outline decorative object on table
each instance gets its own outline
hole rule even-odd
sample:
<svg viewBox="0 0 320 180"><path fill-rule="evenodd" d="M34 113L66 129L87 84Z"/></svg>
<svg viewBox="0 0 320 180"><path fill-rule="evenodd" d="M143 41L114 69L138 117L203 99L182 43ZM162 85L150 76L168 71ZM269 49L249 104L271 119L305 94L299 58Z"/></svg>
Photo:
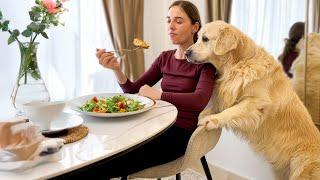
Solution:
<svg viewBox="0 0 320 180"><path fill-rule="evenodd" d="M66 103L63 101L57 101L53 102L32 102L24 104L23 107L24 110L27 118L34 123L40 126L40 131L45 135L56 134L63 131L80 126L83 122L83 120L80 116L73 114L63 112Z"/></svg>
<svg viewBox="0 0 320 180"><path fill-rule="evenodd" d="M20 41L20 31L17 29L11 30L9 27L9 20L3 19L3 15L0 8L0 29L5 32L8 32L10 35L8 39L8 45L16 41L19 47L21 57L19 70L15 85L11 94L11 98L13 105L16 110L17 115L23 115L22 104L33 101L50 101L50 96L47 88L42 78L41 74L39 70L37 56L37 48L39 43L34 40L40 35L48 40L48 36L45 31L47 29L53 25L58 26L59 24L64 25L59 22L59 17L66 9L62 7L65 0L35 0L36 5L32 7L29 13L30 18L31 22L21 34L28 41Z"/></svg>
<svg viewBox="0 0 320 180"><path fill-rule="evenodd" d="M45 134L46 137L51 138L58 138L63 139L65 144L72 143L80 140L87 136L89 132L89 128L88 127L84 125L80 125L80 126L73 128L65 130L61 132L49 134Z"/></svg>
<svg viewBox="0 0 320 180"><path fill-rule="evenodd" d="M44 162L48 162L57 161L61 159L62 155L60 150L63 146L65 140L59 138L51 139L47 139L43 137L39 131L38 127L31 122L27 122L27 119L23 118L16 118L8 120L0 121L0 170L21 170L32 167L36 165Z"/></svg>
<svg viewBox="0 0 320 180"><path fill-rule="evenodd" d="M42 134L46 135L55 134L64 131L74 128L75 128L83 124L84 121L82 117L77 115L63 112L57 116L57 118L50 123L50 128L47 130L41 130Z"/></svg>
<svg viewBox="0 0 320 180"><path fill-rule="evenodd" d="M98 93L96 94L88 95L75 98L69 102L71 109L81 113L84 114L97 117L119 117L137 114L140 113L150 110L151 108L155 106L156 102L152 99L134 94L113 93ZM116 109L121 107L110 106L106 108L109 108L106 112L102 111L98 112L98 111L93 112L89 112L82 110L84 105L94 98L95 97L98 99L109 98L118 96L120 95L132 99L141 103L144 107L141 109L135 111L127 112L115 112L110 110L112 109ZM108 106L108 104L101 104L101 107L106 106Z"/></svg>
<svg viewBox="0 0 320 180"><path fill-rule="evenodd" d="M29 119L31 121L39 125L41 130L50 130L50 128L52 121L59 118L59 116L62 112L65 106L65 102L64 101L46 102L33 101L28 103L23 104L23 109L25 113L25 114Z"/></svg>

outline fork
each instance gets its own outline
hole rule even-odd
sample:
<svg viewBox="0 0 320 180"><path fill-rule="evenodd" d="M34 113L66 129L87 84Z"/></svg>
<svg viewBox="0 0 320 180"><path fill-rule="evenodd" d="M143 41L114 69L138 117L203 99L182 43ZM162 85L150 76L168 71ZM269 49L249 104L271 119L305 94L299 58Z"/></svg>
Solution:
<svg viewBox="0 0 320 180"><path fill-rule="evenodd" d="M110 53L115 52L119 52L119 54L122 52L130 52L138 50L140 47L137 47L133 49L124 49L109 51L106 52Z"/></svg>

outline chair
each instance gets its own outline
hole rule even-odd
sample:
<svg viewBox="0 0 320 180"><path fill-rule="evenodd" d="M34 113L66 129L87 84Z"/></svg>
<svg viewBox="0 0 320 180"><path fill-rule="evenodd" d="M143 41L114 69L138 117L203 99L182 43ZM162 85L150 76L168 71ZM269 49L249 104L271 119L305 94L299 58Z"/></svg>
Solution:
<svg viewBox="0 0 320 180"><path fill-rule="evenodd" d="M200 159L207 178L208 180L212 180L211 174L205 158L205 154L206 154L215 147L220 137L221 133L221 129L209 131L207 131L203 126L199 126L193 133L188 143L185 155L173 161L160 165L146 169L130 175L130 177L141 178L156 178L161 179L161 177L166 177L176 175L176 179L178 180L182 179L180 173L195 163Z"/></svg>

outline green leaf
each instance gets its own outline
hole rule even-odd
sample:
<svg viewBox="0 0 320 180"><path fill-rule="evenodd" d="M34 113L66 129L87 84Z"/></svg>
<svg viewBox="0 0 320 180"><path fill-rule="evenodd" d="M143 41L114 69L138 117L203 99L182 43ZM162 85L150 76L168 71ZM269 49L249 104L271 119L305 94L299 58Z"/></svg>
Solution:
<svg viewBox="0 0 320 180"><path fill-rule="evenodd" d="M39 30L40 32L44 31L46 27L45 24L41 24L43 23L39 24Z"/></svg>
<svg viewBox="0 0 320 180"><path fill-rule="evenodd" d="M30 37L32 35L32 31L29 29L27 29L23 31L22 34L24 37Z"/></svg>
<svg viewBox="0 0 320 180"><path fill-rule="evenodd" d="M32 70L31 76L36 80L40 79L40 75L35 69L33 72Z"/></svg>
<svg viewBox="0 0 320 180"><path fill-rule="evenodd" d="M16 37L20 35L20 31L17 29L16 29L12 31L12 35L15 37Z"/></svg>
<svg viewBox="0 0 320 180"><path fill-rule="evenodd" d="M36 12L40 13L41 12L41 8L38 6L34 6L30 9L34 12Z"/></svg>
<svg viewBox="0 0 320 180"><path fill-rule="evenodd" d="M58 26L59 22L56 20L51 23L55 26Z"/></svg>
<svg viewBox="0 0 320 180"><path fill-rule="evenodd" d="M36 0L35 2L36 4L40 4L41 2L41 0Z"/></svg>
<svg viewBox="0 0 320 180"><path fill-rule="evenodd" d="M48 37L46 33L45 32L41 32L41 34L44 38L48 39Z"/></svg>
<svg viewBox="0 0 320 180"><path fill-rule="evenodd" d="M35 15L33 11L29 11L29 15L31 20L34 21L35 21Z"/></svg>
<svg viewBox="0 0 320 180"><path fill-rule="evenodd" d="M2 27L2 31L8 31L9 27L8 29L9 21L7 20L3 22Z"/></svg>
<svg viewBox="0 0 320 180"><path fill-rule="evenodd" d="M8 39L8 45L12 44L11 43L15 41L15 39L14 35L10 35L10 37Z"/></svg>
<svg viewBox="0 0 320 180"><path fill-rule="evenodd" d="M31 20L34 21L39 21L41 16L40 12L34 11L29 11L29 15Z"/></svg>
<svg viewBox="0 0 320 180"><path fill-rule="evenodd" d="M40 28L39 24L38 24L34 22L31 23L31 24L27 26L27 28L32 30L34 32L39 32Z"/></svg>
<svg viewBox="0 0 320 180"><path fill-rule="evenodd" d="M3 16L1 9L0 12L0 20L2 20Z"/></svg>

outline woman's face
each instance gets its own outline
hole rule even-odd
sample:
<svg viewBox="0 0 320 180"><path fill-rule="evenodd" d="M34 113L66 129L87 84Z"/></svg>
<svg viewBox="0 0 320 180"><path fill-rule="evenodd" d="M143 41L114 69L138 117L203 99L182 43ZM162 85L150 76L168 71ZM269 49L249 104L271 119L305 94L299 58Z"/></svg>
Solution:
<svg viewBox="0 0 320 180"><path fill-rule="evenodd" d="M196 34L197 29L197 25L195 24L196 25L191 24L191 21L187 14L183 11L183 9L178 6L174 6L169 9L168 14L166 18L167 28L168 34L173 44L180 45L187 43L193 43L193 36L195 32Z"/></svg>

